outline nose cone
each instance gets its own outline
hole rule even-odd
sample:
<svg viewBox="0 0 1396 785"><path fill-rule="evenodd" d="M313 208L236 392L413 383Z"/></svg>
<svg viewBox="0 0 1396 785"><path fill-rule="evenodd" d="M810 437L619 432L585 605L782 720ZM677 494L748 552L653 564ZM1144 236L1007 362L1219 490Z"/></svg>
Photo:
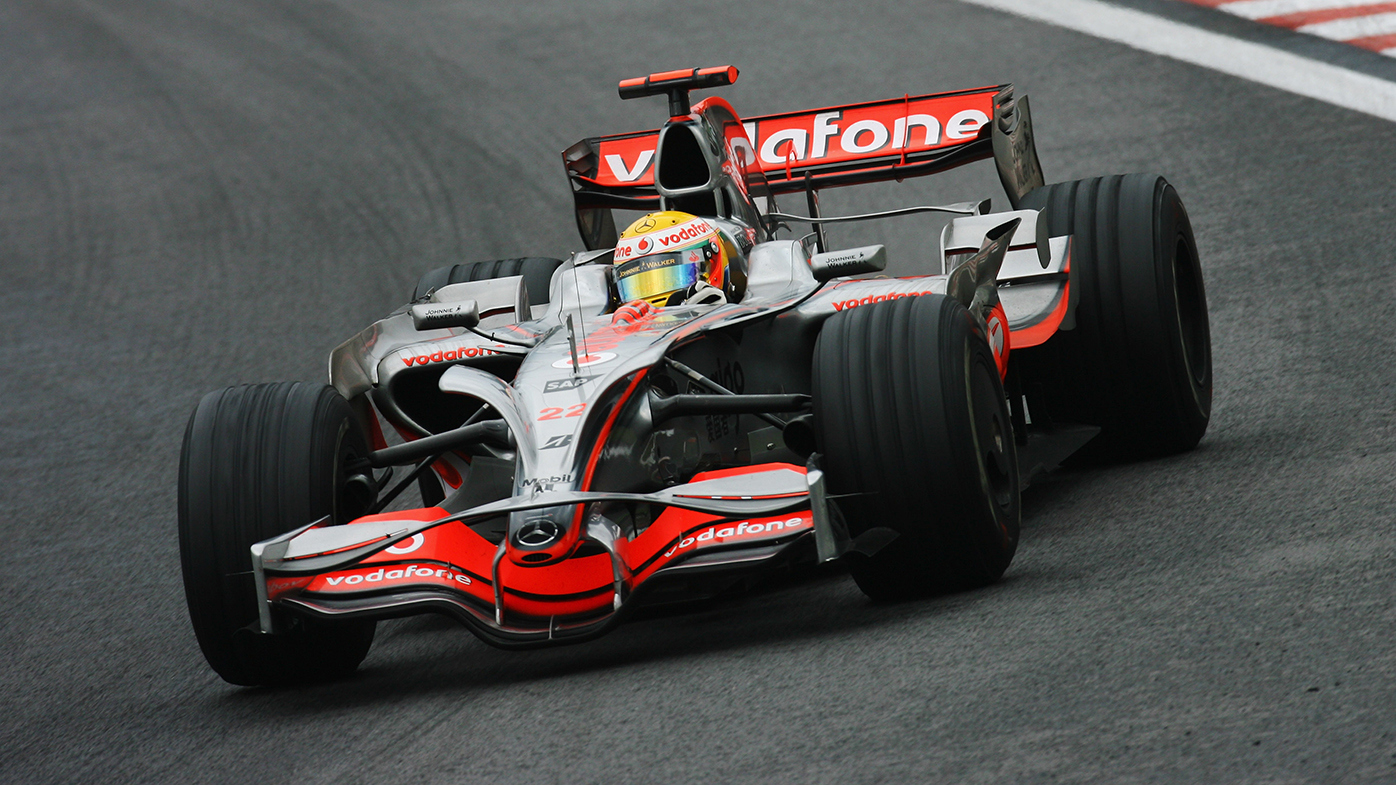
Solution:
<svg viewBox="0 0 1396 785"><path fill-rule="evenodd" d="M564 559L570 554L576 543L579 532L581 505L563 505L540 509L511 512L506 543L506 553L514 563L525 566L539 566Z"/></svg>

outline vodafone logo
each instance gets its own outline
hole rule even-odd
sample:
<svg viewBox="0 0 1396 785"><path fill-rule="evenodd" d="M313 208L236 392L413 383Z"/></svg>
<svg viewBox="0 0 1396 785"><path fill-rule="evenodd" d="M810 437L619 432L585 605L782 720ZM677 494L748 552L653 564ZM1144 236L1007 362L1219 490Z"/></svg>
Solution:
<svg viewBox="0 0 1396 785"><path fill-rule="evenodd" d="M988 332L989 342L994 355L998 357L1002 356L1006 344L1004 327L1000 319L995 314L988 323Z"/></svg>
<svg viewBox="0 0 1396 785"><path fill-rule="evenodd" d="M658 250L681 248L704 238L714 236L716 231L711 224L702 219L693 219L669 229L621 239L613 253L613 260L619 262L650 254ZM638 230L644 231L646 225L642 223Z"/></svg>
<svg viewBox="0 0 1396 785"><path fill-rule="evenodd" d="M915 96L815 110L750 118L741 123L745 134L728 134L723 166L740 189L745 180L740 171L758 168L770 175L797 164L802 168L823 163L843 163L903 153L917 153L965 144L976 139L993 115L995 87L961 93ZM632 186L653 184L658 132L600 139L598 179L603 186Z"/></svg>
<svg viewBox="0 0 1396 785"><path fill-rule="evenodd" d="M413 552L419 549L424 544L425 540L424 535L420 533L416 533L406 541L400 542L385 549L387 552L395 554L404 554Z"/></svg>
<svg viewBox="0 0 1396 785"><path fill-rule="evenodd" d="M606 154L604 158L613 175L621 183L633 183L639 181L649 170L654 157L655 150L651 148L639 151L634 166L627 166L624 155L618 154Z"/></svg>
<svg viewBox="0 0 1396 785"><path fill-rule="evenodd" d="M648 237L642 237L621 238L613 254L613 261L617 263L647 254L654 247Z"/></svg>
<svg viewBox="0 0 1396 785"><path fill-rule="evenodd" d="M978 109L963 109L947 116L915 111L910 106L894 105L824 112L778 121L758 121L747 124L748 135L759 140L759 158L764 165L783 165L790 159L801 162L848 159L894 151L934 148L975 138L980 128L989 121L989 114Z"/></svg>
<svg viewBox="0 0 1396 785"><path fill-rule="evenodd" d="M314 576L295 578L269 578L266 582L268 599L275 599L288 592L306 587L314 580Z"/></svg>
<svg viewBox="0 0 1396 785"><path fill-rule="evenodd" d="M858 306L902 298L933 294L934 292L928 290L913 292L898 292L886 294L872 295L857 299L849 299L832 303L835 311L840 311Z"/></svg>
<svg viewBox="0 0 1396 785"><path fill-rule="evenodd" d="M722 543L726 541L749 538L755 535L783 534L793 530L805 528L811 521L803 516L784 520L775 520L764 522L752 522L746 521L733 525L711 526L703 531L682 538L663 554L666 558L680 552L696 546L700 547L707 543Z"/></svg>
<svg viewBox="0 0 1396 785"><path fill-rule="evenodd" d="M441 351L437 351L431 354L403 357L402 360L406 366L423 365L440 362L448 362L484 356L491 356L499 354L499 352L479 347L464 347L464 348Z"/></svg>
<svg viewBox="0 0 1396 785"><path fill-rule="evenodd" d="M986 318L987 338L997 367L1001 378L1006 378L1009 356L1011 348L1011 338L1006 315L1001 304L997 304Z"/></svg>
<svg viewBox="0 0 1396 785"><path fill-rule="evenodd" d="M665 248L681 245L708 235L715 234L712 226L702 219L695 219L675 227L671 230L651 235L656 237L660 247Z"/></svg>
<svg viewBox="0 0 1396 785"><path fill-rule="evenodd" d="M596 352L594 353L579 355L577 365L581 367L600 364L614 360L617 355L613 353L605 352ZM568 368L572 366L572 361L570 356L559 360L553 363L551 367L562 369Z"/></svg>
<svg viewBox="0 0 1396 785"><path fill-rule="evenodd" d="M452 569L439 567L413 564L402 568L380 568L368 573L357 572L346 576L325 576L324 580L330 587L337 587L341 585L352 586L366 583L370 584L408 579L424 579L431 578L468 585L473 583L471 578Z"/></svg>

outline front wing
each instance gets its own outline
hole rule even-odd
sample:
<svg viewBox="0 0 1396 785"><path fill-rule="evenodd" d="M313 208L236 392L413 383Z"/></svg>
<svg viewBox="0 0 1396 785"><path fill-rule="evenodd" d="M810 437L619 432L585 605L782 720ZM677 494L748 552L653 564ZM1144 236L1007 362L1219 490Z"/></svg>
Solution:
<svg viewBox="0 0 1396 785"><path fill-rule="evenodd" d="M323 521L251 546L259 594L261 633L276 633L286 614L326 618L380 618L439 611L457 618L487 642L508 648L587 640L608 631L644 596L669 592L682 598L685 586L701 575L742 573L812 551L820 561L840 557L852 544L827 513L820 472L785 464L772 464L700 475L694 482L651 494L557 491L499 501L452 515L437 507L367 516L340 527ZM565 504L585 505L588 512L585 541L593 552L544 566L529 566L509 557L505 541L495 545L470 525L518 510L554 507ZM597 511L611 502L643 503L663 508L651 524L632 539Z"/></svg>

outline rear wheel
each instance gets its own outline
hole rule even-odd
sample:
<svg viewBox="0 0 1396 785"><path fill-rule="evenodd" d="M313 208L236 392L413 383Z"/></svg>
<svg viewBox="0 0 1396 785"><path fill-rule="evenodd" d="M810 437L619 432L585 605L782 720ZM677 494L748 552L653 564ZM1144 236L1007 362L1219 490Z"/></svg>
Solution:
<svg viewBox="0 0 1396 785"><path fill-rule="evenodd" d="M1055 420L1094 424L1103 429L1082 453L1115 460L1151 457L1192 449L1205 433L1211 414L1212 368L1207 303L1196 245L1187 212L1174 188L1158 174L1132 174L1055 184L1035 190L1025 198L1023 207L1045 211L1051 236L1073 235L1071 261L1077 303L1075 329L1058 333L1042 346L1014 351L1033 408Z"/></svg>
<svg viewBox="0 0 1396 785"><path fill-rule="evenodd" d="M983 324L954 299L935 294L868 305L838 313L824 323L815 349L813 380L816 437L828 485L854 536L875 526L897 530L899 538L871 558L849 564L860 589L874 599L896 599L984 585L999 579L1013 558L1019 535L1019 484L1015 444L1007 403Z"/></svg>
<svg viewBox="0 0 1396 785"><path fill-rule="evenodd" d="M553 273L562 264L562 260L541 257L519 258L456 264L435 268L420 277L412 299L419 299L433 290L450 284L495 279L522 275L528 291L530 305L546 304L549 300L549 288Z"/></svg>
<svg viewBox="0 0 1396 785"><path fill-rule="evenodd" d="M240 685L286 684L340 677L352 673L367 654L375 631L375 622L330 622L290 619L285 634L265 635L248 631L259 619L249 546L327 516L338 525L364 514L374 501L371 483L346 473L347 464L368 454L368 444L346 401L329 386L304 383L282 383L233 387L208 394L201 400L186 428L180 468L179 493L180 549L187 603L198 642L211 667L226 681Z"/></svg>
<svg viewBox="0 0 1396 785"><path fill-rule="evenodd" d="M519 258L455 264L436 268L421 276L414 291L413 301L424 297L434 290L450 284L518 276L523 276L531 307L549 303L551 276L563 262L558 259L542 257ZM429 506L438 504L446 497L446 490L435 473L424 473L419 477L418 484L423 504Z"/></svg>

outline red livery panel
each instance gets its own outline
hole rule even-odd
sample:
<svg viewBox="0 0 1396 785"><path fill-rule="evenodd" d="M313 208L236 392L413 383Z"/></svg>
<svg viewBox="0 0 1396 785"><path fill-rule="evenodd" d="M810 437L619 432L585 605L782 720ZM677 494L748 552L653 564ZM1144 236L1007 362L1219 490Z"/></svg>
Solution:
<svg viewBox="0 0 1396 785"><path fill-rule="evenodd" d="M402 591L428 588L456 590L490 606L494 601L492 569L498 547L462 522L451 522L422 531L347 568L305 577L270 577L267 582L269 600L297 594L343 596L387 589ZM633 590L661 569L700 551L767 540L782 541L813 530L813 515L806 509L773 516L737 519L670 507L633 540L623 538L615 544ZM614 570L607 554L569 558L539 566L525 566L504 558L499 565L505 607L509 612L538 617L578 615L610 608L614 600ZM387 520L428 521L448 516L446 511L436 507L367 516L347 526ZM695 481L780 468L804 472L803 468L787 464L768 464L697 475Z"/></svg>
<svg viewBox="0 0 1396 785"><path fill-rule="evenodd" d="M830 167L845 171L851 165L898 165L916 162L926 155L975 142L993 114L994 97L1001 89L996 86L972 91L918 96L799 112L769 115L748 119L743 123L752 147L746 153L773 182L795 180L806 172ZM604 188L654 185L653 165L658 131L602 137L594 141L599 160L595 177L581 178ZM701 110L705 104L699 102L694 111Z"/></svg>

